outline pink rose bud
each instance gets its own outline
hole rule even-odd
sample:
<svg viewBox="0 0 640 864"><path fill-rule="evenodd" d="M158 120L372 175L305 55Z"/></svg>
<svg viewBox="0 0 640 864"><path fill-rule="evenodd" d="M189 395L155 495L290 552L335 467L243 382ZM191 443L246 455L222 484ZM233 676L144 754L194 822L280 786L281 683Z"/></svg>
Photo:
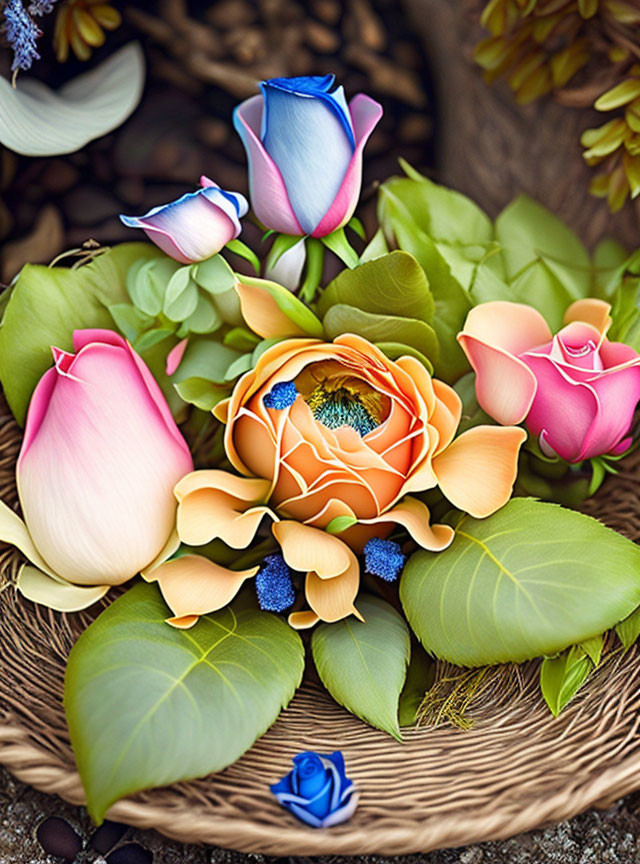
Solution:
<svg viewBox="0 0 640 864"><path fill-rule="evenodd" d="M173 489L179 479L194 468L189 449L173 419L163 394L146 365L123 338L108 330L78 330L73 337L75 355L53 348L55 364L39 381L31 401L17 471L19 495L27 530L38 554L55 576L80 585L116 585L127 581L155 559L166 545L175 526L176 504Z"/></svg>
<svg viewBox="0 0 640 864"><path fill-rule="evenodd" d="M604 336L610 323L608 303L595 299L586 299L572 303L565 316L565 327L554 336L540 313L530 306L502 301L482 304L470 312L458 339L476 373L476 393L480 406L498 422L508 425L524 421L530 432L538 437L541 448L549 455L556 454L571 463L606 454L618 455L632 444L629 434L635 409L640 399L640 355L629 346L607 340Z"/></svg>
<svg viewBox="0 0 640 864"><path fill-rule="evenodd" d="M251 202L256 215L266 227L282 233L323 237L343 226L351 219L360 195L363 151L369 137L382 116L382 107L367 95L359 94L347 105L342 86L333 90L334 75L271 79L261 83L261 94L242 102L234 111L234 124L243 142L248 158Z"/></svg>
<svg viewBox="0 0 640 864"><path fill-rule="evenodd" d="M153 208L141 217L121 215L120 220L129 227L142 228L151 240L165 253L183 264L189 264L207 259L216 254L229 242L238 237L241 232L240 218L247 214L248 206L246 199L240 194L223 190L204 175L201 179L201 188L195 192L186 194L174 202Z"/></svg>

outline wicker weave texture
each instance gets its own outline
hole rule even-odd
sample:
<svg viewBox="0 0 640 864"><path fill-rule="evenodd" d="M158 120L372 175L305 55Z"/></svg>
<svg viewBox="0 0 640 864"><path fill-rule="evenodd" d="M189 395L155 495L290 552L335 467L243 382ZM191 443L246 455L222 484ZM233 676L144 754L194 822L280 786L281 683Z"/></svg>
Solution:
<svg viewBox="0 0 640 864"><path fill-rule="evenodd" d="M504 704L490 692L476 708L474 728L465 733L447 726L406 730L404 745L367 726L336 705L316 684L307 681L275 725L240 761L219 774L138 795L114 806L109 817L145 828L153 827L182 842L204 842L244 851L278 855L347 854L403 854L509 836L549 822L564 819L592 805L604 805L640 786L640 660L637 648L619 654L594 676L577 700L555 721L538 695L536 663L521 668L518 692ZM61 702L66 658L74 641L97 611L68 616L35 607L18 596L11 584L21 557L8 549L0 557L4 588L0 596L0 762L26 783L75 803L83 803L83 790L74 766ZM293 754L303 749L344 751L349 773L363 793L358 811L349 823L324 832L301 826L278 806L267 787L287 771ZM640 535L636 477L640 469L639 456L623 476L609 481L604 493L588 509L637 540ZM3 405L0 420L0 497L15 506L14 469L21 434Z"/></svg>

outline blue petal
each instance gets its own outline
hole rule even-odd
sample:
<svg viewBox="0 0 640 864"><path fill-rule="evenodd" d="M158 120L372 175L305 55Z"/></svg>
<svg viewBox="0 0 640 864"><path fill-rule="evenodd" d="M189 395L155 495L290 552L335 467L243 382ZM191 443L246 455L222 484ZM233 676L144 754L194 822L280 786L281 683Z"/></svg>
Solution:
<svg viewBox="0 0 640 864"><path fill-rule="evenodd" d="M319 87L300 86L299 82L317 81L319 79L274 79L261 84L264 99L262 140L266 150L281 172L291 205L302 228L307 234L311 234L329 209L339 191L354 150L354 139L350 116L342 88L330 93L325 89L333 83L329 75Z"/></svg>

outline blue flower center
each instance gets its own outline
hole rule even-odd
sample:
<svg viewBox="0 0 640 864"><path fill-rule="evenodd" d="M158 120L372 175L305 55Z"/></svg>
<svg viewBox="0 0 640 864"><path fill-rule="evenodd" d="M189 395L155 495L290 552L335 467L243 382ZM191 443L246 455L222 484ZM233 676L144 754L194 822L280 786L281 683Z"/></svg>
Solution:
<svg viewBox="0 0 640 864"><path fill-rule="evenodd" d="M379 577L388 582L392 582L397 579L404 565L406 557L402 552L400 545L394 541L377 538L371 538L364 547L365 565L366 572Z"/></svg>
<svg viewBox="0 0 640 864"><path fill-rule="evenodd" d="M363 437L381 424L384 413L381 394L365 386L361 381L343 376L334 379L330 378L320 381L317 385L305 398L315 419L331 430L346 426L353 428Z"/></svg>

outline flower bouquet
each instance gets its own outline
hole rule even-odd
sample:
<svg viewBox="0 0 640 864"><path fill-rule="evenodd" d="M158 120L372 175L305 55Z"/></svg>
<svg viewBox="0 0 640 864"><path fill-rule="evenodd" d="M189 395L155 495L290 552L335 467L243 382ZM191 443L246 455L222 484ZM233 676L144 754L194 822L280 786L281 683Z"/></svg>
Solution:
<svg viewBox="0 0 640 864"><path fill-rule="evenodd" d="M508 665L539 658L540 693L557 716L596 668L634 643L640 632L640 552L633 542L576 509L610 474L621 473L635 444L633 418L640 395L640 257L607 240L590 255L569 229L534 201L519 197L493 222L468 198L431 182L411 168L380 186L378 228L369 239L354 213L359 198L363 149L381 114L381 106L363 94L348 102L329 77L263 81L261 93L238 106L234 120L247 151L253 219L264 229L265 256L238 240L249 204L204 176L199 189L141 216L120 217L154 242L75 250L72 266L25 266L1 300L0 376L7 401L24 434L16 471L21 513L0 506L0 537L24 555L14 584L21 598L71 616L95 605L103 609L76 642L67 662L64 699L68 728L90 815L99 823L114 803L137 792L219 772L239 759L286 709L308 668L343 708L401 742L404 728L432 719L444 691L449 708L457 691L467 703L482 676L508 674ZM299 755L289 776L268 779L279 802L312 827L328 828L353 815L359 796L340 753Z"/></svg>

